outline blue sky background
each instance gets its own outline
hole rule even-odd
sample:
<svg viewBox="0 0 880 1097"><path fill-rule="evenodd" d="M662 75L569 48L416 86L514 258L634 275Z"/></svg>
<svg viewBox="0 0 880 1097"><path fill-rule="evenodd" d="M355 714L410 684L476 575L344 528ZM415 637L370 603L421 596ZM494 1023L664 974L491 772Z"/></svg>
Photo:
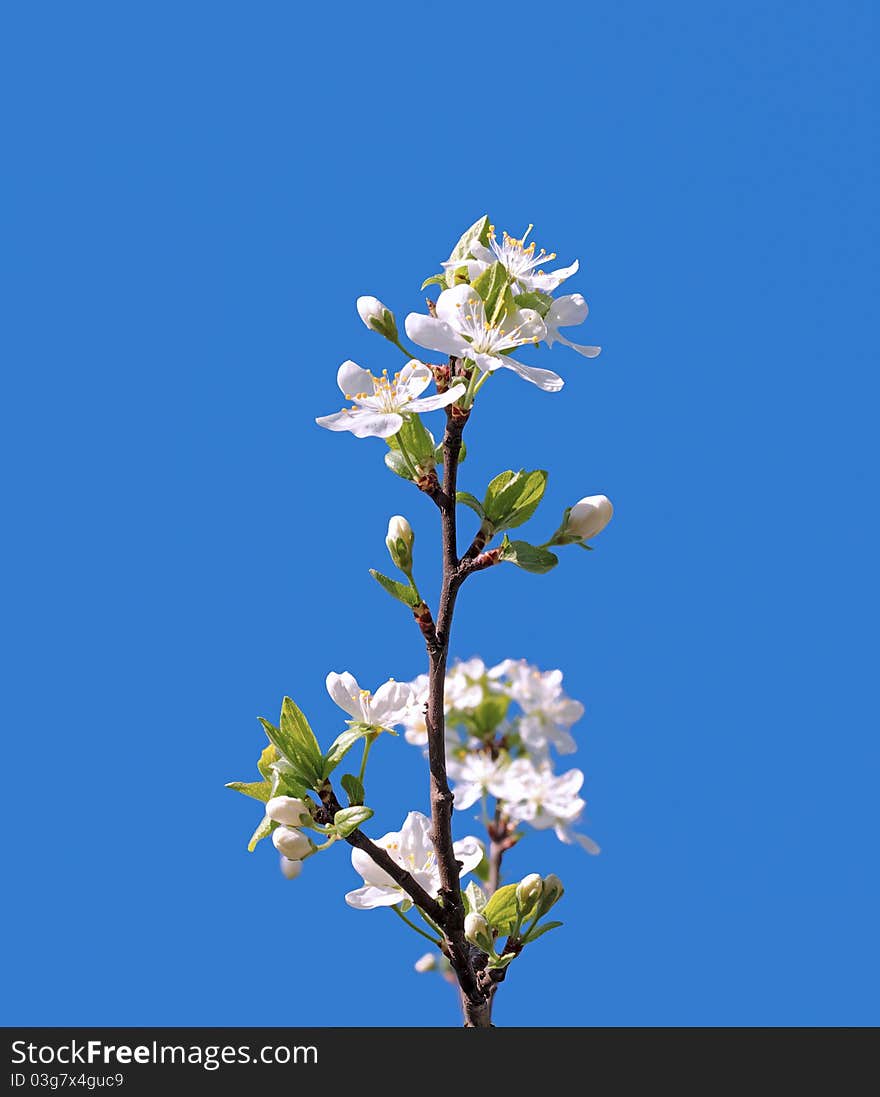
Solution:
<svg viewBox="0 0 880 1097"><path fill-rule="evenodd" d="M594 363L557 348L534 357L566 375L564 392L548 396L505 374L490 384L473 420L462 486L478 492L497 470L524 465L552 470L538 534L580 495L608 492L617 514L591 556L571 550L546 578L499 567L466 587L452 647L459 656L519 657L564 670L569 691L588 706L578 730L597 859L534 835L510 856L510 872L555 871L566 881L565 926L518 961L498 1001L497 1022L550 1025L877 1024L876 337L867 328L877 247L870 68L877 46L870 4L707 3L528 4L323 6L93 3L6 6L0 43L3 114L4 608L4 1022L26 1024L457 1024L452 990L411 970L422 944L388 913L350 911L341 896L358 882L344 850L312 860L297 884L281 879L270 847L244 852L259 809L222 785L251 775L262 741L256 715L274 716L288 691L328 742L343 726L322 685L327 670L351 669L366 686L419 673L424 660L409 620L366 574L385 562L384 524L397 511L414 522L424 574L436 540L432 505L383 468L381 443L319 431L312 418L339 408L334 371L346 356L380 370L398 359L355 315L355 296L376 293L402 315L420 307L419 283L482 212L515 234L535 221L537 242L583 264L572 284L592 306L582 338L606 348ZM387 737L377 746L369 790L379 835L428 801L419 752Z"/></svg>

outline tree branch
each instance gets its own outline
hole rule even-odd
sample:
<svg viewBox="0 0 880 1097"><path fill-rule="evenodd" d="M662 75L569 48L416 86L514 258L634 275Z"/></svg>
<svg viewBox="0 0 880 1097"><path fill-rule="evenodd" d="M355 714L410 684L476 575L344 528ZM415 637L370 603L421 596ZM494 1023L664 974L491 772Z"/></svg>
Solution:
<svg viewBox="0 0 880 1097"><path fill-rule="evenodd" d="M435 921L441 924L445 917L445 910L438 901L427 893L408 871L403 868L383 849L375 844L358 829L344 839L348 844L367 853L377 866L387 873L418 906ZM324 808L327 814L326 822L332 822L334 814L342 808L328 781L319 793Z"/></svg>

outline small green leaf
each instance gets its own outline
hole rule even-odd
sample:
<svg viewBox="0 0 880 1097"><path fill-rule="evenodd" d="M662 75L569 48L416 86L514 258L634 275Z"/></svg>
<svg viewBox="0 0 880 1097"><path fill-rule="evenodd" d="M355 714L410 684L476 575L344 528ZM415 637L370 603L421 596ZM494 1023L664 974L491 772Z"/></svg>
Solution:
<svg viewBox="0 0 880 1097"><path fill-rule="evenodd" d="M323 762L322 777L327 778L339 764L351 748L361 739L369 735L376 735L375 729L366 724L356 724L349 727L336 738L324 757Z"/></svg>
<svg viewBox="0 0 880 1097"><path fill-rule="evenodd" d="M475 876L484 883L488 882L490 871L489 861L484 851L483 857L476 868L472 870Z"/></svg>
<svg viewBox="0 0 880 1097"><path fill-rule="evenodd" d="M534 514L546 490L548 474L545 470L518 471L507 470L496 477L489 483L483 505L486 516L497 530L513 528L522 524Z"/></svg>
<svg viewBox="0 0 880 1097"><path fill-rule="evenodd" d="M264 779L271 780L272 776L272 764L278 760L278 753L276 748L271 741L268 746L263 750L257 764L257 768Z"/></svg>
<svg viewBox="0 0 880 1097"><path fill-rule="evenodd" d="M405 419L401 428L396 434L387 439L387 443L392 450L406 450L410 457L417 465L421 466L423 471L427 471L434 466L435 439L432 434L424 425L418 413L413 413Z"/></svg>
<svg viewBox="0 0 880 1097"><path fill-rule="evenodd" d="M510 275L502 263L495 262L478 275L472 284L483 300L487 319L490 324L497 325L506 314L514 313L516 307L510 289Z"/></svg>
<svg viewBox="0 0 880 1097"><path fill-rule="evenodd" d="M272 787L270 781L265 780L258 782L230 782L224 786L241 793L246 796L250 797L265 803L271 798L272 792Z"/></svg>
<svg viewBox="0 0 880 1097"><path fill-rule="evenodd" d="M514 564L524 570L538 574L546 573L558 564L558 557L548 550L541 547L531 545L523 540L511 541L505 536L501 549L500 559Z"/></svg>
<svg viewBox="0 0 880 1097"><path fill-rule="evenodd" d="M422 284L420 288L421 290L425 290L429 286L433 284L441 285L442 289L447 289L446 273L441 273L428 277Z"/></svg>
<svg viewBox="0 0 880 1097"><path fill-rule="evenodd" d="M301 799L306 798L308 790L311 786L310 780L296 767L283 758L279 759L271 765L272 781L272 796L281 795L286 795Z"/></svg>
<svg viewBox="0 0 880 1097"><path fill-rule="evenodd" d="M391 449L384 456L384 460L387 467L393 472L402 478L408 481L413 481L413 476L412 471L402 453L398 450Z"/></svg>
<svg viewBox="0 0 880 1097"><path fill-rule="evenodd" d="M344 774L341 779L341 784L347 795L351 806L357 806L362 804L364 799L364 786L360 778L352 774Z"/></svg>
<svg viewBox="0 0 880 1097"><path fill-rule="evenodd" d="M284 698L281 718L280 729L261 717L260 720L270 740L282 756L291 765L293 774L306 782L309 787L313 787L320 778L322 755L316 740L304 716L290 698Z"/></svg>
<svg viewBox="0 0 880 1097"><path fill-rule="evenodd" d="M471 248L475 243L488 244L490 227L488 215L484 215L465 231L452 251L449 258L450 263L461 262L471 257Z"/></svg>
<svg viewBox="0 0 880 1097"><path fill-rule="evenodd" d="M540 925L533 928L525 939L528 944L536 940L545 933L551 930L562 926L564 922L558 921L553 921Z"/></svg>
<svg viewBox="0 0 880 1097"><path fill-rule="evenodd" d="M337 833L343 838L347 837L356 830L374 814L373 810L365 806L353 806L336 812L333 823Z"/></svg>
<svg viewBox="0 0 880 1097"><path fill-rule="evenodd" d="M509 884L500 888L492 895L482 913L489 923L501 935L510 933L513 929L518 918L516 898L517 884Z"/></svg>
<svg viewBox="0 0 880 1097"><path fill-rule="evenodd" d="M278 824L272 820L267 816L264 817L254 832L248 844L247 848L249 852L253 852L260 841L271 833L275 829Z"/></svg>
<svg viewBox="0 0 880 1097"><path fill-rule="evenodd" d="M468 885L464 892L464 896L468 907L469 912L483 913L488 902L488 898L482 888L472 880Z"/></svg>
<svg viewBox="0 0 880 1097"><path fill-rule="evenodd" d="M478 499L470 493L463 491L456 492L456 502L466 506L476 512L481 519L485 516L483 506Z"/></svg>
<svg viewBox="0 0 880 1097"><path fill-rule="evenodd" d="M412 587L392 579L374 569L370 569L371 576L390 594L395 598L412 609L419 603L419 599Z"/></svg>
<svg viewBox="0 0 880 1097"><path fill-rule="evenodd" d="M470 720L475 730L479 736L484 738L493 733L505 717L510 704L510 696L498 694L489 694L477 707L472 714Z"/></svg>
<svg viewBox="0 0 880 1097"><path fill-rule="evenodd" d="M515 304L520 308L528 308L537 312L544 319L554 299L548 294L538 291L530 291L514 297Z"/></svg>

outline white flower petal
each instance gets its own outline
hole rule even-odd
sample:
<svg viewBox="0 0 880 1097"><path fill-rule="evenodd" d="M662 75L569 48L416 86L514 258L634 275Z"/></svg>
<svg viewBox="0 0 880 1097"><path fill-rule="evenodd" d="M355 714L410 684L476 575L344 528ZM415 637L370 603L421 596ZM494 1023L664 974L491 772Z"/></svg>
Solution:
<svg viewBox="0 0 880 1097"><path fill-rule="evenodd" d="M440 393L409 402L405 410L409 412L427 412L447 406L461 398L466 393L466 386L462 384L457 384L444 393Z"/></svg>
<svg viewBox="0 0 880 1097"><path fill-rule="evenodd" d="M405 897L403 892L398 889L388 889L370 886L369 885L350 892L345 895L345 900L348 905L356 909L374 909L378 907L398 905Z"/></svg>
<svg viewBox="0 0 880 1097"><path fill-rule="evenodd" d="M358 720L362 719L360 700L361 690L355 678L348 672L339 673L331 672L327 675L325 682L328 693L333 701L349 715Z"/></svg>
<svg viewBox="0 0 880 1097"><path fill-rule="evenodd" d="M539 341L545 337L546 333L545 322L537 311L530 309L520 309L506 316L501 329L506 331L517 330L516 340L517 344L530 341Z"/></svg>
<svg viewBox="0 0 880 1097"><path fill-rule="evenodd" d="M404 404L416 398L428 385L432 378L432 374L428 367L416 359L411 359L396 378L395 388L397 393L395 403Z"/></svg>
<svg viewBox="0 0 880 1097"><path fill-rule="evenodd" d="M461 871L462 875L472 871L480 864L484 855L484 849L482 844L476 837L468 836L454 843L453 850L458 861L462 863Z"/></svg>
<svg viewBox="0 0 880 1097"><path fill-rule="evenodd" d="M372 437L389 438L400 431L403 424L403 418L400 414L393 412L382 412L367 408L360 409L356 408L349 413L351 424L348 428L357 438ZM347 429L337 427L336 429Z"/></svg>
<svg viewBox="0 0 880 1097"><path fill-rule="evenodd" d="M461 356L466 354L469 344L445 322L436 318L411 312L406 318L405 329L409 338L420 346L448 355Z"/></svg>
<svg viewBox="0 0 880 1097"><path fill-rule="evenodd" d="M579 264L576 259L570 266L547 274L533 274L519 278L520 283L527 288L551 293L566 279L578 271Z"/></svg>
<svg viewBox="0 0 880 1097"><path fill-rule="evenodd" d="M405 715L411 703L412 693L411 688L408 684L390 680L379 687L373 695L372 704L372 712L376 723L383 726L392 727L402 722Z"/></svg>
<svg viewBox="0 0 880 1097"><path fill-rule="evenodd" d="M497 364L514 372L526 380L534 384L545 392L557 392L563 387L564 381L559 375L551 371L527 365L506 356L497 358Z"/></svg>
<svg viewBox="0 0 880 1097"><path fill-rule="evenodd" d="M454 805L457 810L467 810L480 799L483 791L481 786L477 783L464 783L456 784L454 791Z"/></svg>
<svg viewBox="0 0 880 1097"><path fill-rule="evenodd" d="M589 358L596 358L601 352L601 347L597 346L581 345L575 343L569 340L557 332L556 337L558 341L572 349L583 356Z"/></svg>
<svg viewBox="0 0 880 1097"><path fill-rule="evenodd" d="M505 365L505 359L500 356L479 353L470 355L479 369L484 373L491 372Z"/></svg>
<svg viewBox="0 0 880 1097"><path fill-rule="evenodd" d="M337 374L337 383L341 391L345 395L346 399L353 398L355 394L364 392L372 396L374 388L372 375L352 360L346 360L339 368Z"/></svg>
<svg viewBox="0 0 880 1097"><path fill-rule="evenodd" d="M356 872L361 875L367 885L388 889L399 889L395 881L369 857L367 853L358 849L352 849L352 865ZM397 837L396 833L393 837Z"/></svg>
<svg viewBox="0 0 880 1097"><path fill-rule="evenodd" d="M472 308L478 313L485 312L482 300L477 292L472 286L462 284L441 292L436 304L437 318L454 329L458 330L459 318L463 309Z"/></svg>
<svg viewBox="0 0 880 1097"><path fill-rule="evenodd" d="M399 861L417 875L434 853L430 837L431 822L425 815L419 812L413 811L408 814L401 829L399 847Z"/></svg>
<svg viewBox="0 0 880 1097"><path fill-rule="evenodd" d="M583 323L588 314L588 305L581 294L572 294L558 297L554 300L547 313L545 319L548 328L554 328L574 326Z"/></svg>

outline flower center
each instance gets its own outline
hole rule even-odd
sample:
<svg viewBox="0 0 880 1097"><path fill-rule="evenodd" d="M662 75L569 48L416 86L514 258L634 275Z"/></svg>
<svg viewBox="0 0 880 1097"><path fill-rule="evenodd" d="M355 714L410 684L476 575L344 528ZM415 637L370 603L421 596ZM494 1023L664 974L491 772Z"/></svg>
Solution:
<svg viewBox="0 0 880 1097"><path fill-rule="evenodd" d="M528 275L542 264L557 258L555 253L547 253L543 248L536 254L534 241L527 245L525 242L533 227L530 223L522 238L512 238L504 231L501 243L497 241L494 231L490 233L489 240L490 248L497 259L505 268L513 281Z"/></svg>

